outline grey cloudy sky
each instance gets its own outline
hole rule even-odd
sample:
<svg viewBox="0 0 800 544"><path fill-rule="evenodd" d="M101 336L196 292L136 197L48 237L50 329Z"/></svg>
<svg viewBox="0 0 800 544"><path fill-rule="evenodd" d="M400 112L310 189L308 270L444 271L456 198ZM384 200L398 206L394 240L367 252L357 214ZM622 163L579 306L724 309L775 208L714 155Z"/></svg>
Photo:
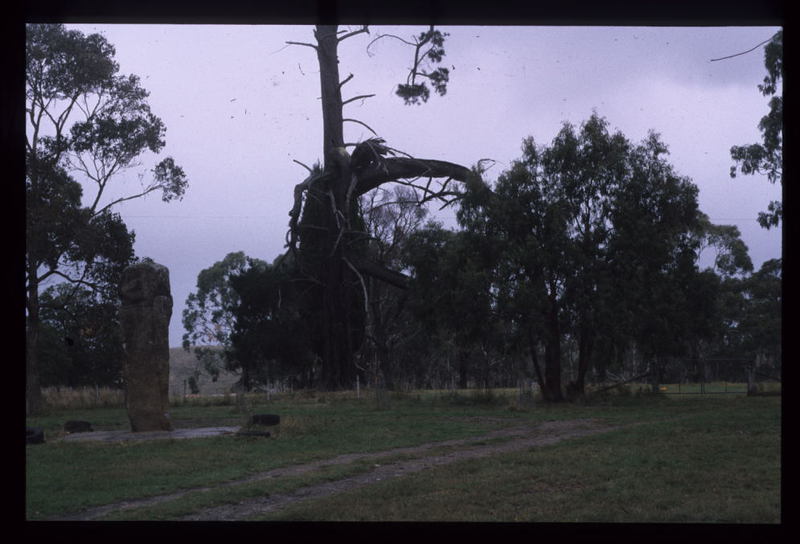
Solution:
<svg viewBox="0 0 800 544"><path fill-rule="evenodd" d="M486 175L491 182L519 156L522 139L531 135L539 144L549 144L566 120L578 126L595 111L634 142L640 142L651 128L662 135L676 171L698 184L700 208L716 223L738 225L756 268L765 260L781 256L781 229L764 230L755 221L771 200L780 199L782 190L758 176L730 178L730 146L760 142L757 124L769 107L757 88L765 74L762 50L715 63L709 60L744 51L775 34L777 27L516 27L464 26L440 27L449 34L443 63L452 72L446 97L433 96L424 106L405 106L394 94L396 84L404 81L413 52L397 40L386 38L366 47L379 32L409 37L426 29L422 26L370 28L372 33L347 39L340 47L340 75L355 74L343 89L344 97L375 93L375 97L345 105L345 115L367 123L393 147L419 157L446 160L469 166L486 157L498 162ZM165 155L172 155L185 170L190 184L183 201L164 204L156 194L120 205L117 210L136 235L136 256L148 256L170 269L174 306L169 345L180 346L183 331L180 317L200 271L236 250L271 262L283 249L293 188L307 173L293 159L309 165L321 157L322 131L318 70L313 49L286 45L286 41L313 41L311 26L86 24L68 26L87 33L100 32L115 46L121 73L137 74L150 94L149 104L167 126ZM138 186L137 170L130 170L115 180L117 194L131 194ZM360 124L345 123L345 139L354 143L372 135ZM156 163L153 157L144 157L140 171ZM452 210L441 216L447 225L454 224Z"/></svg>

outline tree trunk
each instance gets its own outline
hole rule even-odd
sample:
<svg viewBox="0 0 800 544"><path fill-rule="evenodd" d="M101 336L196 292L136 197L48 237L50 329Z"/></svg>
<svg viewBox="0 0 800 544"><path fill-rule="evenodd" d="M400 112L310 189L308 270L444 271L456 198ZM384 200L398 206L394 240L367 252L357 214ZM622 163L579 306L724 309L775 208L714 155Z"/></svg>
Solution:
<svg viewBox="0 0 800 544"><path fill-rule="evenodd" d="M326 196L330 197L332 209L327 222L328 231L326 236L320 273L322 280L322 331L323 338L322 369L322 384L325 389L332 390L351 386L355 373L350 316L349 299L352 294L347 281L348 273L344 259L342 232L349 227L349 205L347 199L350 182L349 158L345 152L343 135L342 104L338 64L338 42L335 25L317 25L315 33L318 44L316 49L319 63L323 122L323 136L324 170L333 174L328 183Z"/></svg>
<svg viewBox="0 0 800 544"><path fill-rule="evenodd" d="M543 385L543 392L546 400L553 402L559 402L564 400L561 388L561 347L560 343L561 337L559 319L558 305L553 294L550 298L550 306L547 316L547 335L545 345L545 382ZM556 292L553 287L552 292Z"/></svg>
<svg viewBox="0 0 800 544"><path fill-rule="evenodd" d="M329 154L334 148L344 148L343 131L342 102L339 72L337 25L317 25L315 33L318 44L317 49L317 54L320 70L321 95L323 120L323 150L327 168Z"/></svg>
<svg viewBox="0 0 800 544"><path fill-rule="evenodd" d="M45 408L40 383L39 372L38 349L40 326L38 287L35 265L31 265L28 270L29 278L27 305L28 312L26 325L26 416L40 415Z"/></svg>
<svg viewBox="0 0 800 544"><path fill-rule="evenodd" d="M544 380L539 362L537 352L538 344L535 339L532 331L530 327L528 327L528 337L530 354L536 376L537 381L544 394Z"/></svg>
<svg viewBox="0 0 800 544"><path fill-rule="evenodd" d="M310 248L309 260L305 260L305 271L312 273L315 285L312 299L316 314L312 317L318 325L313 341L322 366L321 386L328 389L352 387L355 371L354 355L363 340L366 315L364 285L367 275L403 288L407 287L407 277L363 258L359 239L365 239L357 206L358 196L386 182L421 177L441 177L466 182L473 179L471 170L455 164L440 161L402 157L384 157L379 153L392 154L378 139L364 142L353 151L354 158L361 152L361 159L352 161L345 148L343 132L343 104L339 71L337 25L318 25L315 30L317 44L313 45L319 62L323 131L324 168L322 173L317 172L295 187L295 203L290 215L291 238L289 247L294 251L296 238L301 237L301 255ZM302 207L304 220L310 203L318 217L312 222L298 226ZM315 230L315 234L300 230L300 226ZM304 248L302 233L311 241ZM443 189L439 195L450 194ZM302 196L305 191L306 197L304 206ZM320 228L327 231L320 236Z"/></svg>
<svg viewBox="0 0 800 544"><path fill-rule="evenodd" d="M578 370L576 379L570 385L570 395L574 398L583 397L585 394L585 377L590 365L594 343L594 332L591 326L584 321L580 327L579 336Z"/></svg>
<svg viewBox="0 0 800 544"><path fill-rule="evenodd" d="M469 352L465 350L458 350L458 389L466 389L468 386L468 370Z"/></svg>

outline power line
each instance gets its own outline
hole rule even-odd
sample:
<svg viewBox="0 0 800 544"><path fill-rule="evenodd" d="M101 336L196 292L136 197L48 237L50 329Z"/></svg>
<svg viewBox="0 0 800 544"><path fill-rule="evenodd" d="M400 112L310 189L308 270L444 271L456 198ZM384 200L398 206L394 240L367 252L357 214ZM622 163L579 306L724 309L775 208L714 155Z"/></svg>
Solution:
<svg viewBox="0 0 800 544"><path fill-rule="evenodd" d="M727 56L719 58L714 59L710 59L710 62L713 62L727 59L732 58L746 54L750 52L771 41L774 37L774 36L760 43L754 47L746 51Z"/></svg>

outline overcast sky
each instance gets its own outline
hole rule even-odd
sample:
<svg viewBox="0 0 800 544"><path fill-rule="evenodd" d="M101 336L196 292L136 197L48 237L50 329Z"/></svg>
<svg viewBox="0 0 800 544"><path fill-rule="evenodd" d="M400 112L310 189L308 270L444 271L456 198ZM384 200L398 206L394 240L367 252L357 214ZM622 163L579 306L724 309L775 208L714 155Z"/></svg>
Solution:
<svg viewBox="0 0 800 544"><path fill-rule="evenodd" d="M404 81L414 51L389 37L367 46L380 32L409 37L424 30L425 26L371 27L371 35L358 35L340 44L340 76L355 75L343 88L344 98L369 93L377 96L345 105L345 115L367 123L393 147L422 158L446 160L469 166L486 157L498 162L486 175L491 182L519 156L522 139L530 135L540 144L549 144L566 120L578 126L595 111L636 144L652 129L662 135L677 173L691 178L699 188L699 207L718 224L737 224L757 269L765 260L781 256L781 231L760 229L755 219L771 200L781 199L781 188L758 176L730 178L730 146L761 142L758 123L769 107L757 88L765 74L762 49L717 63L709 60L742 52L773 36L777 27L503 27L469 26L440 27L449 34L443 65L451 69L447 96L434 95L424 106L406 106L394 93L396 84ZM286 45L286 41L313 41L311 26L136 25L67 25L86 33L100 32L115 46L121 74L137 74L150 94L151 110L164 121L168 131L162 156L171 155L186 172L190 185L183 200L165 204L157 194L121 205L116 209L136 235L136 256L149 257L169 268L174 305L169 345L180 346L183 332L181 315L199 272L235 250L270 262L283 251L293 188L308 173L292 159L309 165L321 158L322 132L318 69L312 48ZM141 168L123 173L114 182L118 196L138 189L138 171L152 167L156 158L144 156ZM345 123L345 140L354 143L372 136L361 124ZM452 210L440 218L454 226Z"/></svg>

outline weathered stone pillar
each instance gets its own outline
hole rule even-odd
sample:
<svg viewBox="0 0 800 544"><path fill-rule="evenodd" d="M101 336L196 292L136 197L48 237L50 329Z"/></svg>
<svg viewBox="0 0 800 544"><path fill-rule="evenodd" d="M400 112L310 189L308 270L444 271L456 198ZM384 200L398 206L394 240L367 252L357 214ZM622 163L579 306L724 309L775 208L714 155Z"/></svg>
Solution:
<svg viewBox="0 0 800 544"><path fill-rule="evenodd" d="M119 293L122 302L120 316L125 352L124 372L126 384L126 403L132 432L164 430L173 430L168 416L169 402L169 346L168 329L173 303L170 291L168 268L153 262L144 262L130 266L123 271Z"/></svg>

